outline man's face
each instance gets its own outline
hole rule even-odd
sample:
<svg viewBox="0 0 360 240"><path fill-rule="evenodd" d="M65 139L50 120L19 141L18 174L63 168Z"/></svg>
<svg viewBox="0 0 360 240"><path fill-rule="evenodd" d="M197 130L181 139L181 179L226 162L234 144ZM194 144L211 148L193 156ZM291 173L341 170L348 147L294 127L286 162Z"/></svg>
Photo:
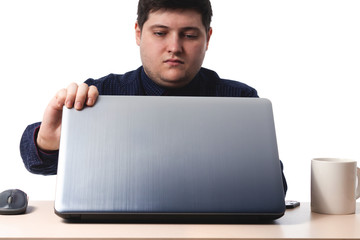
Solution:
<svg viewBox="0 0 360 240"><path fill-rule="evenodd" d="M160 10L155 12L150 13L148 19L144 24L142 31L136 22L135 28L136 32L136 40L140 48L141 59L146 73L154 82L161 86L169 88L177 88L185 86L193 79L200 69L204 59L212 31L211 28L207 34L206 29L202 23L201 14L193 10Z"/></svg>

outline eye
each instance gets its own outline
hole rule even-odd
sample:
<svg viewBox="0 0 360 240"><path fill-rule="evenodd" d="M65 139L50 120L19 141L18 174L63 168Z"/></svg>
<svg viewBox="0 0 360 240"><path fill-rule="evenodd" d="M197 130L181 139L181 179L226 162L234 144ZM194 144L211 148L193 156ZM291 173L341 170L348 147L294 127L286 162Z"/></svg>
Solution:
<svg viewBox="0 0 360 240"><path fill-rule="evenodd" d="M155 34L153 35L160 37L165 36L166 33L164 32L157 31L153 33Z"/></svg>
<svg viewBox="0 0 360 240"><path fill-rule="evenodd" d="M183 37L187 39L192 39L190 40L195 39L199 38L198 37L198 34L194 31L186 31L188 32L184 32L182 35Z"/></svg>
<svg viewBox="0 0 360 240"><path fill-rule="evenodd" d="M198 36L197 35L189 34L185 34L185 37L189 39L196 39Z"/></svg>

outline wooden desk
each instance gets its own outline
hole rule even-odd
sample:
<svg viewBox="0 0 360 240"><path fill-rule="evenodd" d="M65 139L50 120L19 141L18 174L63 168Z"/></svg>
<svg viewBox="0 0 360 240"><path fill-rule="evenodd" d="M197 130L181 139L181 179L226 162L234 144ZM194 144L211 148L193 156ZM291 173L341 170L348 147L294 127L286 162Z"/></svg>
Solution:
<svg viewBox="0 0 360 240"><path fill-rule="evenodd" d="M11 216L0 215L0 239L6 238L17 239L78 239L82 238L101 239L190 239L219 239L223 238L240 239L294 239L298 238L317 239L352 239L356 238L360 239L360 204L357 205L358 209L357 214L349 215L323 215L310 212L309 203L302 203L300 207L286 212L285 216L277 220L272 224L211 225L193 224L84 224L66 223L54 213L52 201L38 201L36 202L30 202L27 213L23 215Z"/></svg>

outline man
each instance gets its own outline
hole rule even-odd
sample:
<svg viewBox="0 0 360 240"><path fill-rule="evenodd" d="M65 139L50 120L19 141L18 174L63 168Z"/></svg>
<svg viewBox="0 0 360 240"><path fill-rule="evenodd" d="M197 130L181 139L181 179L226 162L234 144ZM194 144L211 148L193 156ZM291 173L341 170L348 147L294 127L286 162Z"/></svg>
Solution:
<svg viewBox="0 0 360 240"><path fill-rule="evenodd" d="M135 27L136 41L140 49L142 66L136 70L122 75L116 75L112 74L97 80L89 79L81 85L71 84L65 89L60 90L50 102L45 111L42 123L36 123L28 126L23 135L20 146L21 154L26 168L31 172L41 174L56 174L60 136L62 110L63 106L79 110L86 106L93 106L99 94L106 95L133 95L206 96L243 97L258 97L256 90L242 83L233 81L220 79L215 72L201 67L207 50L212 33L211 23L212 11L209 0L140 0L138 6L138 17ZM286 191L286 182L284 177L284 187Z"/></svg>

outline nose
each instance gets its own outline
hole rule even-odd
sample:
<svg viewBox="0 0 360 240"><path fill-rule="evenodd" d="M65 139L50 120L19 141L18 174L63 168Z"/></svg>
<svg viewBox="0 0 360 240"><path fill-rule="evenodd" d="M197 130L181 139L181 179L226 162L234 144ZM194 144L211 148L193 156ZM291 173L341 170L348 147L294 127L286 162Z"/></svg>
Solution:
<svg viewBox="0 0 360 240"><path fill-rule="evenodd" d="M174 33L169 36L167 44L167 51L170 53L175 53L173 54L179 53L183 51L183 46L182 41L180 37L177 33Z"/></svg>

